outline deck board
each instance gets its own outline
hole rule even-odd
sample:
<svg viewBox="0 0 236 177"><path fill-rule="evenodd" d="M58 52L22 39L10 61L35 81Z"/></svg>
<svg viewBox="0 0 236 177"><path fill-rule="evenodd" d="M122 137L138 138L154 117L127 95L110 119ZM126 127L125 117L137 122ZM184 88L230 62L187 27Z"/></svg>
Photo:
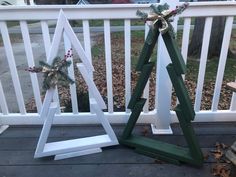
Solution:
<svg viewBox="0 0 236 177"><path fill-rule="evenodd" d="M54 161L53 157L49 157L37 159L33 158L34 152L42 126L12 126L0 136L0 177L4 176L9 177L43 177L41 176L48 177L54 176L61 177L92 177L96 176L111 177L124 177L128 176L143 177L147 176L166 177L186 176L187 177L211 177L211 167L216 163L215 159L211 157L205 161L204 166L200 169L186 165L178 166L166 163L156 163L155 159L136 153L131 149L120 145L111 147L104 148L102 153L93 154L64 160ZM201 147L205 155L206 154L213 149L216 142L223 143L230 146L236 139L236 123L194 123L194 127ZM54 126L50 133L49 142L68 139L97 135L105 133L100 126ZM152 135L150 128L146 136L163 141L179 145L186 146L184 138L178 124L173 124L172 127L174 135ZM120 125L113 125L115 132L118 136L121 135L124 126ZM140 125L135 128L134 133L141 135L143 130L144 125Z"/></svg>

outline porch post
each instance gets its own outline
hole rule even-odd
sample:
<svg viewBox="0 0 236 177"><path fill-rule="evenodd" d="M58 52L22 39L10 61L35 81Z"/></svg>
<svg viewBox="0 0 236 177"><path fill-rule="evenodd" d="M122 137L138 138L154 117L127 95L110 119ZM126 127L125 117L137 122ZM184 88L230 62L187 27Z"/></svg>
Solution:
<svg viewBox="0 0 236 177"><path fill-rule="evenodd" d="M172 86L166 67L171 61L165 45L161 35L160 34L158 41L158 47L156 73L156 94L155 103L156 115L156 119L155 123L151 125L153 134L172 134L172 131L170 127L171 117L170 111L171 107ZM179 0L175 0L169 1L165 0L161 0L160 3L165 4L163 3L168 3L170 9L175 9L177 5L179 2ZM174 21L172 24L176 32L177 26L177 18L175 17Z"/></svg>

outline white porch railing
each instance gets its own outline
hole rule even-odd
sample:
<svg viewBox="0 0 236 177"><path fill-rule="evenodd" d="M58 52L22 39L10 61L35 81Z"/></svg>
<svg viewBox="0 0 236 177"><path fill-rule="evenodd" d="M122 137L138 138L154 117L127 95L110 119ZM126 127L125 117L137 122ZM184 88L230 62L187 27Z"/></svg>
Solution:
<svg viewBox="0 0 236 177"><path fill-rule="evenodd" d="M69 20L82 20L83 28L84 46L88 57L92 59L91 48L90 20L104 20L104 41L106 68L108 110L105 114L111 123L125 123L130 115L129 110L122 112L113 112L113 105L112 63L111 50L111 31L110 20L119 19L124 20L124 43L125 53L124 57L125 63L125 99L127 104L131 96L131 20L139 18L135 15L137 10L149 11L149 5L144 5L131 4L127 5L106 5L66 6L26 6L16 7L12 6L6 7L0 7L0 28L5 50L5 57L1 56L0 61L7 61L9 66L12 81L16 96L16 100L19 109L19 113L14 113L8 110L10 106L6 100L7 90L2 89L3 81L0 85L0 124L12 125L21 124L42 124L44 121L39 119L39 113L42 107L41 94L38 78L36 74L30 74L32 88L37 107L38 113L27 113L25 106L24 95L22 91L28 85L21 82L19 78L19 71L17 65L17 59L9 35L9 28L6 22L13 21L19 21L25 52L25 59L30 67L35 65L34 57L36 55L32 49L33 42L29 33L28 21L39 21L42 32L42 39L46 56L51 43L49 30L48 21L57 19L60 9L62 9ZM195 121L236 121L236 95L233 94L231 105L229 110L217 110L224 73L224 71L233 23L233 19L236 14L236 2L204 2L200 3L191 3L189 8L179 16L184 19L182 43L182 55L187 62L187 55L191 22L191 18L198 17L206 17L198 78L196 92L196 97L194 106L196 113L196 117ZM149 111L147 103L139 120L140 123L154 123L159 130L168 130L170 122L177 122L176 114L172 110L170 112L172 87L167 73L165 67L169 62L165 50L160 39L158 46L158 56L157 69L158 75L156 85L156 97L155 110ZM212 20L213 16L226 16L226 22L223 43L220 56L211 110L204 111L200 109L207 56ZM71 113L63 113L59 111L55 119L55 124L86 124L97 123L95 114L89 113L80 113L77 107L76 86L71 86L70 90L73 109ZM147 85L144 96L149 98L149 88ZM69 75L74 76L74 69L69 69ZM146 34L149 28L145 28ZM65 44L65 48L70 47ZM68 44L68 41L64 43Z"/></svg>

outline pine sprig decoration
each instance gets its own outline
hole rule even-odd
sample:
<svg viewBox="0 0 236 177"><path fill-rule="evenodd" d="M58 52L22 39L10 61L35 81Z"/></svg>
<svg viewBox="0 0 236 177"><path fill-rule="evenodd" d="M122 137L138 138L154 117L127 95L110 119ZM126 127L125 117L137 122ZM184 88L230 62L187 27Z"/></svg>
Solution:
<svg viewBox="0 0 236 177"><path fill-rule="evenodd" d="M149 14L145 12L138 10L136 14L142 18L145 22L148 21L153 21L153 25L158 24L160 33L164 33L167 32L169 30L174 34L173 28L170 22L173 21L173 17L181 13L187 8L189 4L187 2L173 10L169 10L169 6L166 2L164 5L157 5L153 4L150 6L151 10L151 11Z"/></svg>
<svg viewBox="0 0 236 177"><path fill-rule="evenodd" d="M67 68L71 65L71 61L68 61L68 57L69 58L73 56L71 48L64 57L64 59L62 59L59 57L55 57L53 60L52 65L50 65L44 61L39 61L39 63L40 67L30 67L27 69L26 70L30 72L37 73L43 73L44 78L43 83L43 89L48 90L46 89L55 88L57 84L67 85L68 84L73 84L74 82L74 80L70 78L68 74L67 73Z"/></svg>
<svg viewBox="0 0 236 177"><path fill-rule="evenodd" d="M142 20L146 21L148 17L148 13L144 12L140 11L142 10L137 10L136 15L140 17Z"/></svg>

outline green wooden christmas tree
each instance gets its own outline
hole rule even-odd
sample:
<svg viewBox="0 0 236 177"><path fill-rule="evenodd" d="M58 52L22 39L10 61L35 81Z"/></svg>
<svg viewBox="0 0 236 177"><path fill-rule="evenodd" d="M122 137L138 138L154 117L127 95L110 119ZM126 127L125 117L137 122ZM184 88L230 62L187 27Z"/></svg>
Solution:
<svg viewBox="0 0 236 177"><path fill-rule="evenodd" d="M153 11L150 15L139 11L137 14L141 16L145 20L150 20L154 22L152 27L149 31L147 38L145 42L136 67L136 70L141 72L132 96L128 106L132 113L120 139L120 143L134 148L137 152L156 158L178 164L181 162L187 163L198 166L201 166L203 162L203 156L190 121L194 120L195 114L188 93L181 75L186 73L186 66L176 42L174 38L174 33L170 21L170 17L182 12L188 5L186 3L172 11L168 10L168 5L158 6L152 5L151 7ZM179 103L174 110L176 113L185 138L189 148L186 148L140 136L133 135L132 131L139 117L145 103L146 99L142 98L142 94L149 77L156 62L150 62L149 59L152 53L158 38L159 34L161 34L170 56L172 62L167 66L167 70L172 83L179 101Z"/></svg>

